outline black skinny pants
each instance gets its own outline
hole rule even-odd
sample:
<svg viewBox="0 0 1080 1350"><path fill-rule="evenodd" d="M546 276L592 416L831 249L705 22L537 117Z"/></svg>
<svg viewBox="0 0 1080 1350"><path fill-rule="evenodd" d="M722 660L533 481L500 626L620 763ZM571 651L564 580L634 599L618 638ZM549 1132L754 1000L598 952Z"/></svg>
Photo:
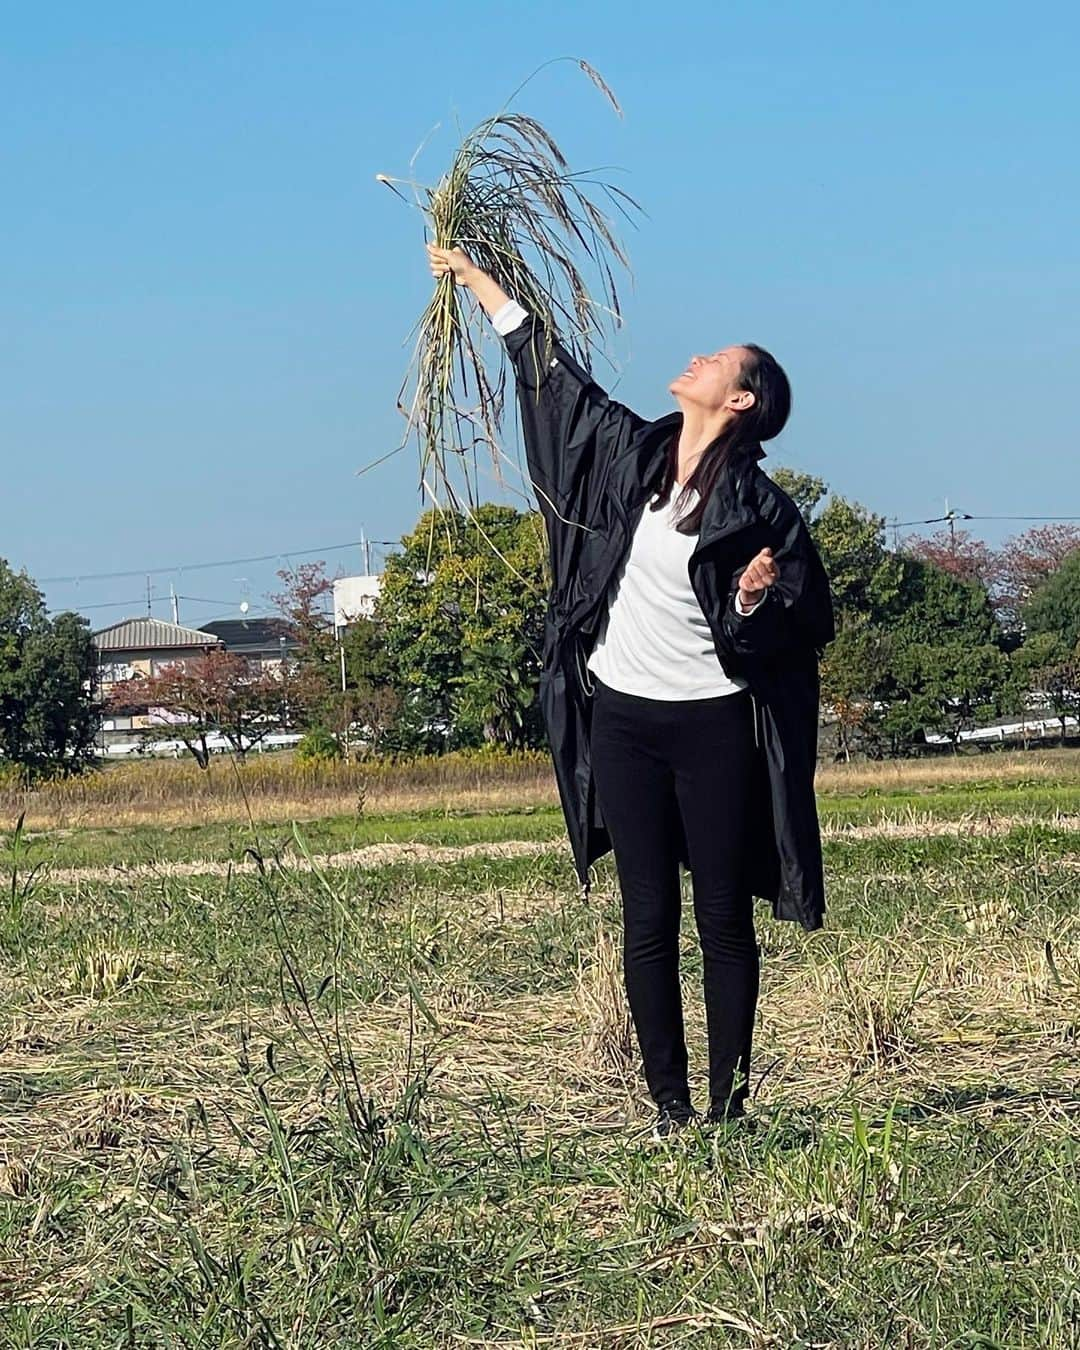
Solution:
<svg viewBox="0 0 1080 1350"><path fill-rule="evenodd" d="M591 755L598 802L610 835L621 890L624 925L623 973L649 1091L657 1104L677 1096L689 1100L687 1054L679 976L681 897L678 850L680 818L688 846L695 917L703 955L710 1100L739 1108L747 1097L753 1025L759 989L760 960L753 921L753 899L746 877L747 803L755 747L750 691L692 700L658 700L616 691L594 677Z"/></svg>

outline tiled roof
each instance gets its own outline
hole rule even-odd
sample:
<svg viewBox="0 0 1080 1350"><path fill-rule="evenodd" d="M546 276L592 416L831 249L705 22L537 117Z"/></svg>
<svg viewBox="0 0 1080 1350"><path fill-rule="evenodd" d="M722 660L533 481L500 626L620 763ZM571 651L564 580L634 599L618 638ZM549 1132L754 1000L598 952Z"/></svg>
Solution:
<svg viewBox="0 0 1080 1350"><path fill-rule="evenodd" d="M191 648L205 648L215 646L219 640L211 634L149 617L125 619L91 635L95 646L101 651Z"/></svg>
<svg viewBox="0 0 1080 1350"><path fill-rule="evenodd" d="M227 648L242 647L257 647L276 648L280 646L280 638L285 637L287 645L296 645L290 624L282 618L270 617L253 617L251 618L216 620L202 626L200 632L219 638Z"/></svg>

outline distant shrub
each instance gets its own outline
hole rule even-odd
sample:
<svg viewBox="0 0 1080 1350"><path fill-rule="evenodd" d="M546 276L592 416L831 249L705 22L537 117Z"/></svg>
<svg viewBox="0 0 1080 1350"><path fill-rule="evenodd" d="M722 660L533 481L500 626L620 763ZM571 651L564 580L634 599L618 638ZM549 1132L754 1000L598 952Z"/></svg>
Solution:
<svg viewBox="0 0 1080 1350"><path fill-rule="evenodd" d="M316 727L306 733L296 747L295 758L300 765L317 765L340 760L342 756L342 750L337 738L324 728Z"/></svg>

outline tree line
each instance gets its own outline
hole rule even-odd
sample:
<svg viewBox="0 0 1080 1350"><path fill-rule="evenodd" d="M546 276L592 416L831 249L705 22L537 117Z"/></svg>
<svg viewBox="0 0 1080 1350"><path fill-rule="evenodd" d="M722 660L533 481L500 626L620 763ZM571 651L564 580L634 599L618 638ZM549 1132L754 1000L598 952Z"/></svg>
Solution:
<svg viewBox="0 0 1080 1350"><path fill-rule="evenodd" d="M998 718L1023 715L1035 701L1061 722L1080 715L1080 530L1068 525L1040 526L1010 538L997 551L962 529L910 537L898 548L888 547L886 518L829 491L819 477L778 468L772 476L800 507L829 574L838 634L821 661L822 711L833 729L837 757L907 755L926 745L927 733L941 733L956 747L963 733ZM376 656L366 677L398 695L393 725L381 729L384 741L432 749L498 741L510 746L545 744L537 699L548 575L544 527L539 513L485 504L469 518L443 510L427 512L386 565L381 592L365 641Z"/></svg>
<svg viewBox="0 0 1080 1350"><path fill-rule="evenodd" d="M426 511L386 564L374 610L335 637L328 609L332 583L320 561L283 571L275 605L292 639L290 657L277 669L265 670L228 651L214 650L113 689L110 707L152 706L162 714L154 733L182 740L201 765L209 763L208 737L217 732L241 755L275 729L302 732L301 754L319 758L347 753L427 753L493 743L513 748L545 745L538 690L549 574L545 532L540 513L486 503L467 515L443 509ZM910 537L889 549L886 519L829 491L822 479L780 468L772 476L801 508L830 577L838 634L821 661L822 705L838 757L910 755L935 731L957 746L963 732L997 718L1024 715L1034 701L1061 721L1080 716L1080 530L1068 525L1042 525L1013 537L996 551L963 529ZM43 597L31 579L0 561L0 771L32 777L80 772L91 760L103 708L95 684L95 654L87 622L71 611L49 618Z"/></svg>

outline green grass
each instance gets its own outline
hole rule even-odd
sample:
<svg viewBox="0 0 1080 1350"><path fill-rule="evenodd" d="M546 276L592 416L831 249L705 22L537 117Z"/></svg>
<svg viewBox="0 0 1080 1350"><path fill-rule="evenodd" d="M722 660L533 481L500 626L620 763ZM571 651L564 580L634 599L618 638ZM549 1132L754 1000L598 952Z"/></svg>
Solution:
<svg viewBox="0 0 1080 1350"><path fill-rule="evenodd" d="M621 927L612 857L599 864L591 901L580 901L565 848L538 856L296 872L53 884L42 874L0 897L0 1347L283 1347L602 1346L1075 1347L1080 1288L1076 1043L1080 1033L1080 873L1076 834L1045 822L990 836L875 837L827 840L828 926L812 936L757 909L763 973L753 1081L756 1130L647 1147L634 1133L651 1115L636 1061L618 1053L621 1008L610 998ZM684 913L682 952L692 1079L700 1103L705 1075L700 956L690 912ZM443 843L560 821L537 814L398 821ZM320 851L355 846L324 821L303 833Z"/></svg>
<svg viewBox="0 0 1080 1350"><path fill-rule="evenodd" d="M26 836L30 861L63 868L194 860L240 861L252 847L269 857L296 851L290 823L213 823L166 828L138 826L43 832ZM338 816L303 823L300 828L311 851L321 854L343 852L379 843L405 842L447 846L501 840L562 840L566 831L558 805L479 812L428 811L388 815ZM975 784L969 792L957 788L818 796L821 824L869 824L931 813L938 820L956 820L968 814L998 816L1041 816L1059 813L1080 814L1080 785L1035 783L1004 786ZM10 836L0 835L0 866L11 863Z"/></svg>
<svg viewBox="0 0 1080 1350"><path fill-rule="evenodd" d="M901 815L906 812L928 813L943 819L955 819L967 813L1006 814L1045 814L1057 811L1073 814L1080 811L1080 786L1073 784L1049 785L1043 782L1002 786L994 783L968 785L959 790L954 784L902 790L892 789L854 794L819 794L819 809L822 820L849 823L869 823L883 816Z"/></svg>
<svg viewBox="0 0 1080 1350"><path fill-rule="evenodd" d="M45 862L52 866L73 867L197 860L240 861L253 848L268 857L298 852L291 823L215 823L170 827L133 827L43 832L25 838L32 862ZM317 854L343 852L379 843L418 843L447 846L505 840L557 839L566 832L558 806L475 813L415 812L381 816L341 816L303 822L299 828L307 847ZM0 850L0 865L11 862L10 843Z"/></svg>

